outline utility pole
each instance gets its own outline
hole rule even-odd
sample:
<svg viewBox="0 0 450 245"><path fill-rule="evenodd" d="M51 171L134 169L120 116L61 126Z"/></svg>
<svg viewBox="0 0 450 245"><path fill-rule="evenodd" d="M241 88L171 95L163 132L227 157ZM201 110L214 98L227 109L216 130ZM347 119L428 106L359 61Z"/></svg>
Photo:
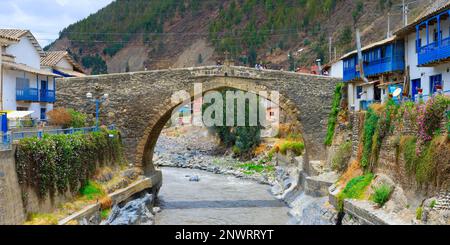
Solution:
<svg viewBox="0 0 450 245"><path fill-rule="evenodd" d="M387 28L387 38L390 38L391 37L391 33L390 28L391 30L390 24L390 20L391 14L392 13L388 12Z"/></svg>
<svg viewBox="0 0 450 245"><path fill-rule="evenodd" d="M329 60L330 64L332 60L333 62L332 51L332 38L330 35L329 40Z"/></svg>

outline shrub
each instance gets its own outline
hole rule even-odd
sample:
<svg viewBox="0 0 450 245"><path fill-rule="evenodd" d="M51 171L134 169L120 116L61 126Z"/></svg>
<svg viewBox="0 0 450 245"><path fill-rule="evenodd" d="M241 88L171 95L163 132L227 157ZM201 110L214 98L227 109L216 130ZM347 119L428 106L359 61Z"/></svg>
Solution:
<svg viewBox="0 0 450 245"><path fill-rule="evenodd" d="M346 86L342 83L339 83L336 87L333 99L331 112L329 116L328 121L327 135L324 144L328 146L332 144L333 139L336 125L337 121L337 117L339 113L340 109L340 104L342 97L342 89Z"/></svg>
<svg viewBox="0 0 450 245"><path fill-rule="evenodd" d="M50 123L51 123L55 125L59 125L64 127L68 127L70 125L72 118L70 113L64 108L57 108L47 113Z"/></svg>
<svg viewBox="0 0 450 245"><path fill-rule="evenodd" d="M87 123L87 115L76 111L72 109L68 109L68 113L70 114L71 118L70 127L77 128L81 128L86 127Z"/></svg>
<svg viewBox="0 0 450 245"><path fill-rule="evenodd" d="M391 187L385 184L384 184L379 187L375 188L374 193L371 199L381 207L389 200L391 193L392 192Z"/></svg>
<svg viewBox="0 0 450 245"><path fill-rule="evenodd" d="M345 170L349 160L350 160L352 152L352 142L348 141L350 142L345 142L344 144L340 145L337 151L334 155L332 161L332 169L336 171L341 172Z"/></svg>
<svg viewBox="0 0 450 245"><path fill-rule="evenodd" d="M437 202L435 199L433 200L432 200L429 207L432 209L434 208Z"/></svg>
<svg viewBox="0 0 450 245"><path fill-rule="evenodd" d="M43 139L33 138L26 138L18 142L16 153L16 169L18 176L20 185L34 188L39 197L42 198L49 193L53 196L56 190L63 195L69 187L74 194L88 184L88 179L94 175L97 163L104 164L108 161L112 161L117 162L122 160L123 152L120 136L117 131L111 131L103 130L99 132L85 135L81 134L67 135L44 135ZM110 134L114 136L113 138L109 137Z"/></svg>
<svg viewBox="0 0 450 245"><path fill-rule="evenodd" d="M304 150L304 144L303 142L291 141L285 141L285 142L281 144L279 148L279 152L284 155L286 155L288 150L292 151L296 156L301 156Z"/></svg>
<svg viewBox="0 0 450 245"><path fill-rule="evenodd" d="M379 117L371 107L367 112L366 117L364 122L363 135L363 152L361 160L361 166L364 168L368 167L370 163L370 156L371 158L373 140L378 124Z"/></svg>

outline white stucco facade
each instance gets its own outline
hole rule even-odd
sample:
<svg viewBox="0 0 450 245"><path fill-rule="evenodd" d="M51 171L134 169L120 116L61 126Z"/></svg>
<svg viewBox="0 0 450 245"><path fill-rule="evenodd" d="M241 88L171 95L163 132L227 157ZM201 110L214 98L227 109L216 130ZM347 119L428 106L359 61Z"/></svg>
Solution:
<svg viewBox="0 0 450 245"><path fill-rule="evenodd" d="M406 52L405 57L406 67L409 67L409 77L411 82L417 79L420 79L421 87L419 87L423 89L423 95L428 95L431 93L430 78L431 76L440 75L442 76L443 91L450 91L450 62L449 62L431 67L418 67L418 55L416 49L416 33L410 33L405 39ZM445 26L441 27L443 30L442 38L448 37L450 27L448 19ZM421 30L421 39L426 41L426 32ZM413 85L411 84L409 93L412 95ZM433 25L429 30L434 30ZM422 47L425 43L422 41ZM433 40L432 37L430 37L430 40Z"/></svg>
<svg viewBox="0 0 450 245"><path fill-rule="evenodd" d="M339 60L331 64L330 73L329 75L332 77L339 78L343 78L343 60Z"/></svg>
<svg viewBox="0 0 450 245"><path fill-rule="evenodd" d="M53 93L55 89L54 77L46 71L40 69L41 54L26 34L18 42L8 45L4 50L3 55L9 55L8 59L3 59L2 70L2 102L2 110L7 111L25 110L34 112L31 116L34 119L46 119L46 113L53 109L53 102L48 102L42 99L42 97L48 97L49 93ZM25 100L17 96L18 84L18 79L21 80L20 84L25 88L36 89L37 99ZM42 89L42 86L46 86L46 89Z"/></svg>

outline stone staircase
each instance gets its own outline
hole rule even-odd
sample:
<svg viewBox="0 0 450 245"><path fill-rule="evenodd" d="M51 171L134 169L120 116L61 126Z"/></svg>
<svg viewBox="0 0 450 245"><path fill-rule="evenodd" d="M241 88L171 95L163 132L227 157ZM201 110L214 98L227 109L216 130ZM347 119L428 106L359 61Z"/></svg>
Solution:
<svg viewBox="0 0 450 245"><path fill-rule="evenodd" d="M450 210L450 192L441 192L438 197L436 203L436 204L433 209L438 210Z"/></svg>

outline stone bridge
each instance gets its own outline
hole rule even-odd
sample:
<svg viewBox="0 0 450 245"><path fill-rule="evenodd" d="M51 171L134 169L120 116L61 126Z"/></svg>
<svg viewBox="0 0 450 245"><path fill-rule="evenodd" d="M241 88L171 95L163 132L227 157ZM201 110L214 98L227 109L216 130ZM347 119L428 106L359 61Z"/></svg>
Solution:
<svg viewBox="0 0 450 245"><path fill-rule="evenodd" d="M141 166L148 175L155 171L152 161L154 148L160 133L164 126L171 117L171 113L179 104L172 103L171 97L174 92L184 90L194 96L194 83L202 83L204 92L225 88L233 88L245 91L257 92L262 91L278 91L280 95L279 105L282 110L296 117L305 142L306 153L305 160L326 160L326 152L323 143L326 135L328 118L336 85L341 80L327 77L270 70L258 70L250 68L230 66L192 68L163 70L72 78L61 79L57 81L57 107L73 108L91 114L95 113L94 104L86 99L86 93L90 92L97 96L106 93L110 94L109 101L101 106L101 123L106 124L115 124L121 132L129 161L137 166Z"/></svg>

